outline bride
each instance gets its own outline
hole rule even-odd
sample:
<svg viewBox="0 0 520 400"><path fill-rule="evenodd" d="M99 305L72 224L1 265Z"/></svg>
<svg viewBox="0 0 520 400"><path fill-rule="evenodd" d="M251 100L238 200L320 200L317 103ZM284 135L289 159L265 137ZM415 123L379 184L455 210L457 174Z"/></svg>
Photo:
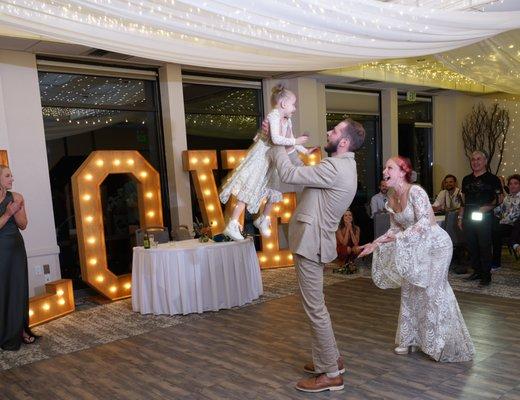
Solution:
<svg viewBox="0 0 520 400"><path fill-rule="evenodd" d="M420 186L411 184L412 167L409 158L395 157L387 161L383 176L389 188L394 188L386 206L391 218L391 227L385 234L371 243L364 245L360 258L373 252L372 277L376 285L383 289L401 287L401 301L395 348L396 354L406 354L410 351L420 350L437 361L446 362L458 362L472 360L475 350L452 289L447 280L447 276L452 254L452 243L448 234L437 225L427 194Z"/></svg>

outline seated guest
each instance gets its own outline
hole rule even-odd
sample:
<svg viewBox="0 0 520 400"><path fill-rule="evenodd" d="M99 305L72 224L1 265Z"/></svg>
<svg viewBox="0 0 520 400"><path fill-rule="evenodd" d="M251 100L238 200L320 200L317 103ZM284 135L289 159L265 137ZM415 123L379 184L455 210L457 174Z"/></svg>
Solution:
<svg viewBox="0 0 520 400"><path fill-rule="evenodd" d="M455 210L461 207L461 192L457 185L457 179L454 175L448 174L443 180L442 189L437 196L436 200L432 205L434 212L445 212Z"/></svg>
<svg viewBox="0 0 520 400"><path fill-rule="evenodd" d="M371 211L371 218L374 218L374 215L381 212L386 212L385 207L387 200L387 194L388 188L385 180L381 180L379 188L380 189L379 193L375 194L371 199L370 205Z"/></svg>
<svg viewBox="0 0 520 400"><path fill-rule="evenodd" d="M354 224L352 212L348 209L344 214L339 224L339 227L336 233L338 259L344 264L354 260L360 252L359 246L360 234L360 228Z"/></svg>
<svg viewBox="0 0 520 400"><path fill-rule="evenodd" d="M497 269L501 267L501 249L504 237L512 237L513 226L520 218L520 174L514 174L507 179L507 186L509 190L509 194L505 195L502 203L494 209L494 215L498 218L497 223L494 224L492 234L493 246L492 269ZM513 246L518 243L512 242Z"/></svg>

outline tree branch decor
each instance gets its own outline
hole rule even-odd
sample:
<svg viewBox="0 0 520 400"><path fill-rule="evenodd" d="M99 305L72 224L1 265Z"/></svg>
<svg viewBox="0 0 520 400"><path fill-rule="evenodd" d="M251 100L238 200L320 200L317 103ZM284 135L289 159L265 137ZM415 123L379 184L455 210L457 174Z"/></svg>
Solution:
<svg viewBox="0 0 520 400"><path fill-rule="evenodd" d="M509 112L507 109L501 108L498 104L494 104L488 108L482 102L474 107L463 123L462 130L462 135L466 157L470 159L473 152L477 150L484 151L489 155L488 169L491 170L491 161L497 156L495 175L498 174L503 158L504 148L510 124Z"/></svg>

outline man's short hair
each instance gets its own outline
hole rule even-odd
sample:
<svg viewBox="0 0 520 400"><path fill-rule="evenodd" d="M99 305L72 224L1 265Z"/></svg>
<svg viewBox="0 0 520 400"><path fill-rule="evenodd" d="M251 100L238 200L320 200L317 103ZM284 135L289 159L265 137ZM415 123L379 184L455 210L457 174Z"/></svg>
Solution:
<svg viewBox="0 0 520 400"><path fill-rule="evenodd" d="M444 181L445 181L449 178L451 178L456 182L457 182L457 178L453 175L451 174L449 174L445 176L443 180Z"/></svg>
<svg viewBox="0 0 520 400"><path fill-rule="evenodd" d="M520 184L520 174L514 174L510 176L509 176L507 180L507 185L509 185L511 180L517 180Z"/></svg>
<svg viewBox="0 0 520 400"><path fill-rule="evenodd" d="M477 154L482 155L486 160L487 161L488 161L488 157L487 153L483 150L476 150L471 153L471 157L472 157Z"/></svg>
<svg viewBox="0 0 520 400"><path fill-rule="evenodd" d="M348 139L350 144L349 151L354 152L358 150L362 146L364 142L366 133L364 128L361 123L355 121L350 118L348 118L343 121L346 122L346 126L343 130L342 135L344 138Z"/></svg>

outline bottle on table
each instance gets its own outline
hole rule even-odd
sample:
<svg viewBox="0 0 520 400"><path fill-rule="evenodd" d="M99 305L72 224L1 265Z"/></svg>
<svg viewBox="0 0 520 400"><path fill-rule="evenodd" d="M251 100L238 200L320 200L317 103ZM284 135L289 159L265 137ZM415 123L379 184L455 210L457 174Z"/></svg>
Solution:
<svg viewBox="0 0 520 400"><path fill-rule="evenodd" d="M150 239L147 231L145 231L143 239L143 247L146 249L150 249Z"/></svg>

